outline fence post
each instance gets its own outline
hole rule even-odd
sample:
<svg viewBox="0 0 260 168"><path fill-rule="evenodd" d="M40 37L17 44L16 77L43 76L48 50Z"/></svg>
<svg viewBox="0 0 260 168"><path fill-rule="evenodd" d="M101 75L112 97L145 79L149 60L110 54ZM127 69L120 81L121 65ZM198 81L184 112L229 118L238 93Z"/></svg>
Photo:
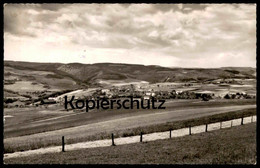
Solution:
<svg viewBox="0 0 260 168"><path fill-rule="evenodd" d="M209 131L208 130L208 124L206 124L205 132Z"/></svg>
<svg viewBox="0 0 260 168"><path fill-rule="evenodd" d="M232 119L231 122L231 126L232 128L233 121Z"/></svg>
<svg viewBox="0 0 260 168"><path fill-rule="evenodd" d="M189 126L189 135L191 135L191 126Z"/></svg>
<svg viewBox="0 0 260 168"><path fill-rule="evenodd" d="M112 132L111 136L112 138L112 146L115 146L114 140L114 136Z"/></svg>
<svg viewBox="0 0 260 168"><path fill-rule="evenodd" d="M241 119L241 125L243 125L243 116Z"/></svg>
<svg viewBox="0 0 260 168"><path fill-rule="evenodd" d="M62 152L65 152L65 143L64 136L62 136Z"/></svg>
<svg viewBox="0 0 260 168"><path fill-rule="evenodd" d="M140 134L140 142L142 142L142 131Z"/></svg>
<svg viewBox="0 0 260 168"><path fill-rule="evenodd" d="M172 129L170 129L170 139L171 137L171 133Z"/></svg>
<svg viewBox="0 0 260 168"><path fill-rule="evenodd" d="M220 123L220 129L222 129L222 120Z"/></svg>
<svg viewBox="0 0 260 168"><path fill-rule="evenodd" d="M251 118L251 124L253 121L253 115Z"/></svg>

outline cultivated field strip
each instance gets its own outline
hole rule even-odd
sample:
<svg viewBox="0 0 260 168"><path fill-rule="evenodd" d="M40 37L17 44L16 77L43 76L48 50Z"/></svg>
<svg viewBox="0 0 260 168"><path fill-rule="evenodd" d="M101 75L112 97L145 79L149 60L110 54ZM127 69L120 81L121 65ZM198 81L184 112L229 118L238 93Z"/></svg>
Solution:
<svg viewBox="0 0 260 168"><path fill-rule="evenodd" d="M201 125L188 128L184 128L176 130L172 130L171 133L171 138L189 135L190 134L195 134L205 132L207 127L207 131L211 131L216 130L223 128L228 128L233 126L237 126L242 124L242 118L238 118L240 119L235 119L227 121L220 122L208 124L207 126L205 125ZM23 157L38 154L61 152L62 148L61 146L57 146L53 147L43 148L32 150L30 150L22 152L18 152L6 154L4 154L4 159L6 159L18 157ZM65 145L65 151L77 150L78 149L90 148L103 147L110 146L112 145L111 140L112 139L104 139L106 140L101 140L86 142L71 144ZM142 135L142 142L152 141L162 139L168 139L170 136L170 131L167 131L163 132L159 132L147 134ZM140 136L133 136L129 137L125 137L115 138L114 141L116 145L120 145L127 144L136 143L140 142ZM243 120L243 124L247 124L252 122L256 122L257 116L253 115L255 116L244 117Z"/></svg>
<svg viewBox="0 0 260 168"><path fill-rule="evenodd" d="M197 118L211 115L230 112L240 110L252 108L256 108L256 105L239 105L219 107L204 107L184 109L170 110L146 113L136 113L136 114L113 118L91 123L86 122L86 124L79 125L66 128L62 128L58 129L25 135L4 138L4 144L16 144L41 143L42 139L48 141L60 139L61 136L71 139L77 138L83 138L89 136L93 136L96 134L100 134L104 132L110 132L121 130L147 126L152 125L161 124L167 122L172 122L190 119L193 119L195 115ZM8 134L8 131L14 131L12 132L22 131L25 129L30 130L39 127L48 127L48 124L52 124L50 125L54 127L56 122L47 122L29 123L20 127L12 127L11 130L8 128L5 129L5 135ZM79 120L84 120L84 115L79 114L78 117L83 117ZM70 122L70 119L67 118L66 122ZM65 126L67 124L62 124Z"/></svg>

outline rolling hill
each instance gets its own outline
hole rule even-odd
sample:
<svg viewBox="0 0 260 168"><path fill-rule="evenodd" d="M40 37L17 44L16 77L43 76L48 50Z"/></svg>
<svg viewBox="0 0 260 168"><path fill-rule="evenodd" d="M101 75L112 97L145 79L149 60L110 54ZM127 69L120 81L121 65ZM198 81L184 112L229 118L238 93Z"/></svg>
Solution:
<svg viewBox="0 0 260 168"><path fill-rule="evenodd" d="M27 77L25 71L38 71L38 75L44 72L48 73L42 76L45 80L49 79L53 79L58 80L67 79L76 82L76 87L83 86L89 86L98 84L98 80L135 80L139 80L146 81L152 83L168 81L169 82L182 82L194 80L197 81L201 81L217 79L222 78L255 78L256 69L248 67L229 67L205 69L203 68L171 68L156 66L149 66L130 64L103 63L91 64L72 63L68 64L54 63L36 63L26 62L4 61L4 67L5 73L3 77L12 76L12 73L7 70L11 68L16 71L16 73L25 74L21 78L32 81L37 80L33 76L28 74ZM66 85L67 88L71 86Z"/></svg>
<svg viewBox="0 0 260 168"><path fill-rule="evenodd" d="M220 80L231 78L244 79L256 79L256 69L248 67L230 67L203 69L205 68L170 68L151 65L149 66L130 64L106 63L89 64L73 63L66 64L58 63L38 63L28 62L4 61L4 98L16 99L18 100L25 101L29 99L37 101L41 98L45 98L51 96L56 96L73 90L90 88L105 87L110 87L114 84L129 84L142 82L145 83L179 82L204 82L217 79Z"/></svg>

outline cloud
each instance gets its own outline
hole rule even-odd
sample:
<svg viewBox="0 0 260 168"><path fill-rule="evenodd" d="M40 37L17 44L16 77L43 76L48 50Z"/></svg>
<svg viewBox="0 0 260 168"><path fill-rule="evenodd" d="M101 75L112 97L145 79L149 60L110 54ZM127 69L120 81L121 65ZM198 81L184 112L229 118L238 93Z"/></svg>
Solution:
<svg viewBox="0 0 260 168"><path fill-rule="evenodd" d="M22 6L12 5L6 5L4 8L4 31L12 34L24 36L31 36L31 37L35 36L35 34L30 32L28 32L27 28L28 28L32 21L30 20L29 15L27 12L24 12L24 9L20 7Z"/></svg>
<svg viewBox="0 0 260 168"><path fill-rule="evenodd" d="M58 4L48 4L44 3L46 4L42 3L44 4L39 4L39 8L38 9L46 10L53 11L57 11L65 6Z"/></svg>
<svg viewBox="0 0 260 168"><path fill-rule="evenodd" d="M5 49L8 51L12 44L18 44L20 40L30 43L32 41L38 42L37 46L41 46L48 50L48 45L57 46L52 49L58 54L63 46L65 51L70 49L66 46L73 46L78 49L88 47L100 53L108 50L117 53L131 53L130 56L137 58L139 53L144 50L147 55L138 56L147 61L154 52L166 59L172 58L174 66L184 66L193 65L188 62L197 62L202 66L206 66L209 59L212 60L212 65L217 66L221 66L225 64L221 59L228 61L235 66L240 65L240 61L231 61L231 58L241 58L248 65L255 66L256 50L256 5L248 4L7 4L4 8L4 27L5 39L10 46L5 45ZM122 57L116 57L119 62L127 60ZM229 59L225 59L218 55L226 55ZM16 59L15 56L6 56L6 58ZM174 65L183 63L186 62L186 65ZM24 50L30 50L25 47ZM67 52L71 53L72 49ZM62 60L62 56L58 57Z"/></svg>

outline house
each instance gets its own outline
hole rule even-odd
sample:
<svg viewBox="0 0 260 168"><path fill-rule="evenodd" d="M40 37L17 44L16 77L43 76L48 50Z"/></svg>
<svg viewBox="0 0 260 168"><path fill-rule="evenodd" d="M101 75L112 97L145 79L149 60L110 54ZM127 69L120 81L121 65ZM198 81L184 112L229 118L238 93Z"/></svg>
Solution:
<svg viewBox="0 0 260 168"><path fill-rule="evenodd" d="M102 94L106 94L110 92L110 90L108 89L102 89L101 92Z"/></svg>
<svg viewBox="0 0 260 168"><path fill-rule="evenodd" d="M54 100L55 102L56 98L57 97L49 97L48 100Z"/></svg>
<svg viewBox="0 0 260 168"><path fill-rule="evenodd" d="M149 100L150 98L151 97L146 95L142 98L145 100Z"/></svg>
<svg viewBox="0 0 260 168"><path fill-rule="evenodd" d="M183 91L181 90L177 90L176 93L176 95L181 95Z"/></svg>
<svg viewBox="0 0 260 168"><path fill-rule="evenodd" d="M145 94L146 96L150 96L154 97L156 94L153 92L146 92Z"/></svg>

